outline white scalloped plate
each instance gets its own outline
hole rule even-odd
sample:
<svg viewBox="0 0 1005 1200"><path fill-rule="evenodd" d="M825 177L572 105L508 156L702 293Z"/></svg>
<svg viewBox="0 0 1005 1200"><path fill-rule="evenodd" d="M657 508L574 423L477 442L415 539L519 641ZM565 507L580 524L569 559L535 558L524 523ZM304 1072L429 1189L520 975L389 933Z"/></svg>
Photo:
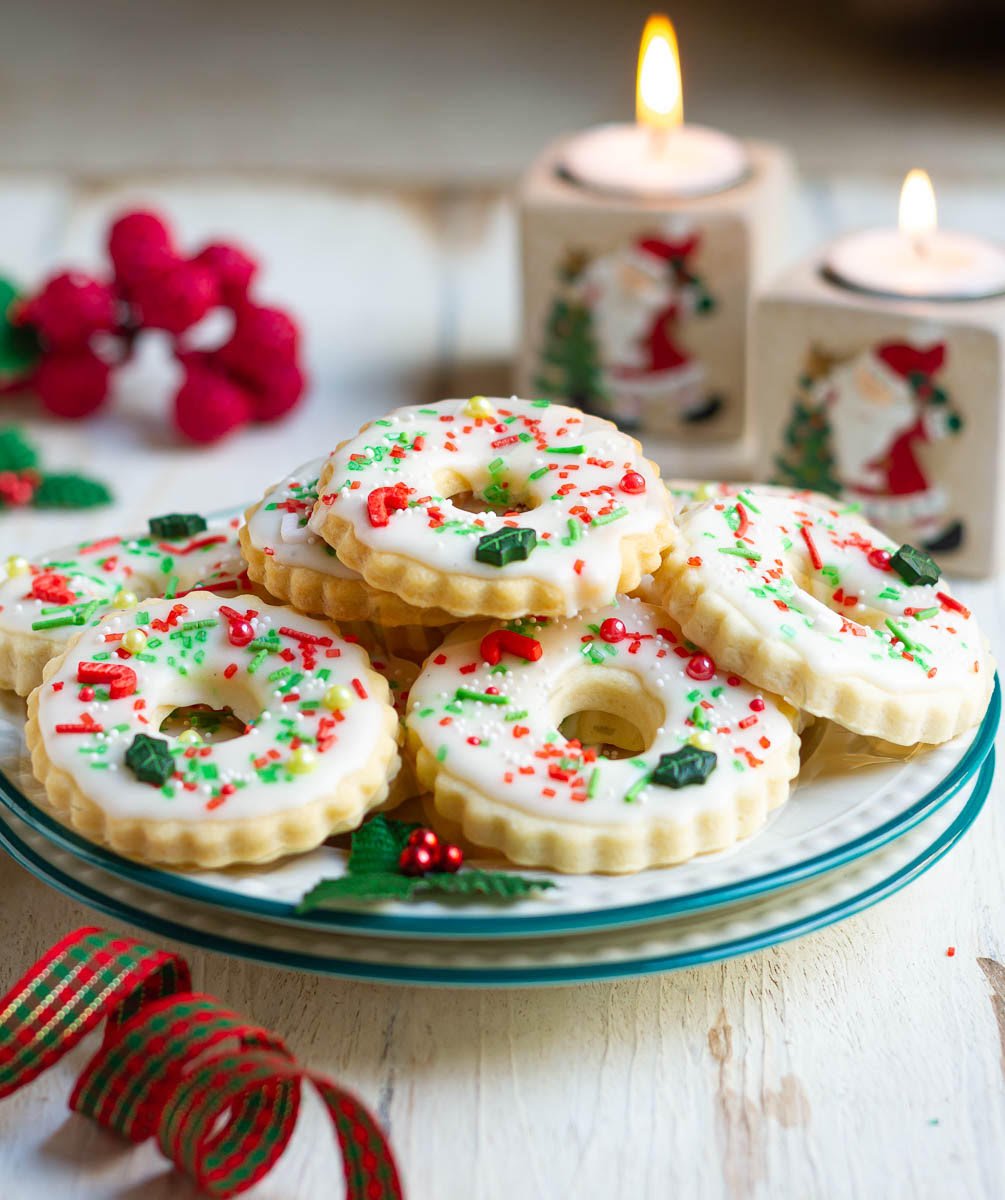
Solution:
<svg viewBox="0 0 1005 1200"><path fill-rule="evenodd" d="M1002 705L998 683L980 728L947 744L898 759L877 757L873 745L821 723L822 739L810 729L806 741L819 741L807 755L795 794L758 835L722 854L702 857L680 866L624 876L567 876L531 871L558 883L554 889L502 907L488 902L452 904L442 902L390 903L297 915L295 902L318 881L344 872L345 852L328 846L270 866L214 872L172 872L137 864L83 839L42 810L44 793L32 776L23 741L23 707L8 699L0 714L0 802L45 835L81 859L155 892L215 905L227 911L305 926L381 936L464 937L525 937L623 926L706 909L775 891L854 860L907 831L952 797L978 770L993 742Z"/></svg>
<svg viewBox="0 0 1005 1200"><path fill-rule="evenodd" d="M595 932L569 938L493 939L424 942L416 939L362 937L284 925L226 913L216 908L164 894L159 896L78 859L10 813L0 822L0 843L37 877L88 905L163 936L277 966L374 981L459 986L521 986L566 983L654 973L710 962L761 949L830 925L871 906L918 877L954 846L981 812L995 768L991 754L974 784L910 831L871 854L807 882L741 904L624 929Z"/></svg>

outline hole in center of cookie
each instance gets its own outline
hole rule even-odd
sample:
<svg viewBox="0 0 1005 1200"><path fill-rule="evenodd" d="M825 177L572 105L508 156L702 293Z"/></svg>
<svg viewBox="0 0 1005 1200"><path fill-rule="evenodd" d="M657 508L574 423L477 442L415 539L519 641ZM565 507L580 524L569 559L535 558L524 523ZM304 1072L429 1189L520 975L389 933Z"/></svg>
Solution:
<svg viewBox="0 0 1005 1200"><path fill-rule="evenodd" d="M207 704L192 704L173 709L163 718L158 731L176 739L193 730L204 743L217 743L231 740L244 735L246 723L230 706L215 708Z"/></svg>
<svg viewBox="0 0 1005 1200"><path fill-rule="evenodd" d="M476 515L490 513L499 515L524 513L535 506L516 480L508 478L504 470L489 475L488 481L482 487L475 487L472 481L455 471L442 471L437 474L436 482L437 490L455 509Z"/></svg>
<svg viewBox="0 0 1005 1200"><path fill-rule="evenodd" d="M552 699L555 726L564 738L578 740L583 746L596 750L601 756L611 759L629 758L648 751L665 716L663 705L645 691L635 677L624 671L602 670L593 667L580 669L565 679Z"/></svg>

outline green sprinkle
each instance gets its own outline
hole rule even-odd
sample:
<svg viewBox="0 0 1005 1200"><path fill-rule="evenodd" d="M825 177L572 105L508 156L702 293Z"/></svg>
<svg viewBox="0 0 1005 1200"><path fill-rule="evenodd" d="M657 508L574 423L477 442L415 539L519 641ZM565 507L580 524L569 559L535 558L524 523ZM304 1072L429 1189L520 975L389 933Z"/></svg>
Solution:
<svg viewBox="0 0 1005 1200"><path fill-rule="evenodd" d="M633 803L641 792L648 784L650 780L650 775L646 771L628 790L624 796L624 803Z"/></svg>
<svg viewBox="0 0 1005 1200"><path fill-rule="evenodd" d="M507 722L513 722L520 719L526 718L528 715L528 710L521 710L516 712L512 712L504 715L504 720Z"/></svg>
<svg viewBox="0 0 1005 1200"><path fill-rule="evenodd" d="M459 701L469 700L494 705L505 705L509 703L508 697L482 692L476 691L462 687L457 689L455 693L455 699Z"/></svg>
<svg viewBox="0 0 1005 1200"><path fill-rule="evenodd" d="M600 773L600 768L594 768L590 776L587 787L587 795L588 799L594 798L599 783Z"/></svg>
<svg viewBox="0 0 1005 1200"><path fill-rule="evenodd" d="M149 612L145 611L137 611L135 615L135 622L137 626L149 624L150 619Z"/></svg>
<svg viewBox="0 0 1005 1200"><path fill-rule="evenodd" d="M219 623L218 619L208 618L184 623L180 627L179 632L185 632L216 627Z"/></svg>
<svg viewBox="0 0 1005 1200"><path fill-rule="evenodd" d="M267 657L268 652L263 649L256 654L247 667L247 674L255 674Z"/></svg>
<svg viewBox="0 0 1005 1200"><path fill-rule="evenodd" d="M272 672L267 678L270 683L284 678L290 674L290 669L288 666L284 666Z"/></svg>
<svg viewBox="0 0 1005 1200"><path fill-rule="evenodd" d="M437 750L436 757L438 761L442 763L447 758L448 749L446 745L443 745Z"/></svg>
<svg viewBox="0 0 1005 1200"><path fill-rule="evenodd" d="M31 627L33 631L43 630L73 625L80 623L76 615L69 613L63 616L48 618L36 621L32 623Z"/></svg>
<svg viewBox="0 0 1005 1200"><path fill-rule="evenodd" d="M529 480L534 481L548 474L550 469L549 467L544 467L536 470L529 475Z"/></svg>
<svg viewBox="0 0 1005 1200"><path fill-rule="evenodd" d="M585 451L585 447L581 444L566 447L562 446L558 446L554 447L550 446L544 448L545 452L553 454L576 455L582 455Z"/></svg>
<svg viewBox="0 0 1005 1200"><path fill-rule="evenodd" d="M568 529L568 536L562 539L562 545L573 545L581 539L582 533L582 524L577 518L569 518L567 525Z"/></svg>
<svg viewBox="0 0 1005 1200"><path fill-rule="evenodd" d="M933 607L915 611L912 615L916 621L928 620L939 614L941 610L937 605Z"/></svg>
<svg viewBox="0 0 1005 1200"><path fill-rule="evenodd" d="M625 506L620 506L613 511L603 516L595 516L592 521L593 526L601 526L609 523L628 515L628 510Z"/></svg>
<svg viewBox="0 0 1005 1200"><path fill-rule="evenodd" d="M725 554L744 558L756 563L761 560L761 555L757 552L741 546L733 547L720 547L719 552Z"/></svg>
<svg viewBox="0 0 1005 1200"><path fill-rule="evenodd" d="M888 618L885 622L887 628L895 639L903 644L904 648L908 651L917 650L917 645L909 638L905 630L895 622L892 618Z"/></svg>
<svg viewBox="0 0 1005 1200"><path fill-rule="evenodd" d="M171 599L175 597L177 590L179 579L177 575L172 575L165 590L164 597L166 599Z"/></svg>

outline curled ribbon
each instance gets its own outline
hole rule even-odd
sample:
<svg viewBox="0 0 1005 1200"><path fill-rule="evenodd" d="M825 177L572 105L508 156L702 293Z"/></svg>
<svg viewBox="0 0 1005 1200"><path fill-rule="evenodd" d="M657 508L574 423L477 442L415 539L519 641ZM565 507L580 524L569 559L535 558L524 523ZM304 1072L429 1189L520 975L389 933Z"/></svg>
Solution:
<svg viewBox="0 0 1005 1200"><path fill-rule="evenodd" d="M245 1191L266 1175L285 1149L296 1125L302 1081L311 1082L327 1107L342 1154L347 1200L401 1200L402 1192L394 1157L374 1117L356 1098L325 1077L302 1068L278 1036L237 1016L212 997L191 992L189 968L183 958L92 927L83 927L56 943L0 1001L0 1099L18 1090L67 1054L84 1036L106 1020L102 1046L78 1079L69 1106L135 1143L156 1136L162 1153L213 1197L226 1197Z"/></svg>

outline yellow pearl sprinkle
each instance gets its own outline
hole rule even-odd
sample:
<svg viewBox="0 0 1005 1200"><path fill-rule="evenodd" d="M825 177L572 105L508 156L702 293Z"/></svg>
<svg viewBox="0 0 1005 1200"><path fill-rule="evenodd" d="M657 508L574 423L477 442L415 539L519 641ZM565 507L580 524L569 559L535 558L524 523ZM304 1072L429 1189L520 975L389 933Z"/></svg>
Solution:
<svg viewBox="0 0 1005 1200"><path fill-rule="evenodd" d="M181 744L187 746L193 746L201 744L203 740L202 736L196 729L188 728L181 732L178 736L177 741Z"/></svg>
<svg viewBox="0 0 1005 1200"><path fill-rule="evenodd" d="M702 730L692 735L688 740L688 744L698 749L707 750L711 749L712 745L712 737L708 731Z"/></svg>
<svg viewBox="0 0 1005 1200"><path fill-rule="evenodd" d="M354 701L354 696L351 690L343 685L333 685L324 693L323 703L326 708L332 711L341 711L351 706Z"/></svg>
<svg viewBox="0 0 1005 1200"><path fill-rule="evenodd" d="M130 607L136 605L138 601L136 593L126 589L120 589L113 595L113 603L115 607L120 608Z"/></svg>
<svg viewBox="0 0 1005 1200"><path fill-rule="evenodd" d="M463 410L465 415L476 418L494 419L496 415L495 409L492 405L484 396L478 395L470 398L467 402Z"/></svg>
<svg viewBox="0 0 1005 1200"><path fill-rule="evenodd" d="M147 642L147 634L141 629L135 628L127 631L122 638L122 646L132 654L136 654L141 652L145 649Z"/></svg>
<svg viewBox="0 0 1005 1200"><path fill-rule="evenodd" d="M11 555L6 560L5 567L8 577L13 577L23 575L29 571L29 563L27 559L19 555Z"/></svg>
<svg viewBox="0 0 1005 1200"><path fill-rule="evenodd" d="M304 746L292 751L287 763L288 769L295 774L308 773L317 766L315 754Z"/></svg>
<svg viewBox="0 0 1005 1200"><path fill-rule="evenodd" d="M704 501L714 497L716 493L712 484L708 483L701 483L695 490L695 499L698 501Z"/></svg>

